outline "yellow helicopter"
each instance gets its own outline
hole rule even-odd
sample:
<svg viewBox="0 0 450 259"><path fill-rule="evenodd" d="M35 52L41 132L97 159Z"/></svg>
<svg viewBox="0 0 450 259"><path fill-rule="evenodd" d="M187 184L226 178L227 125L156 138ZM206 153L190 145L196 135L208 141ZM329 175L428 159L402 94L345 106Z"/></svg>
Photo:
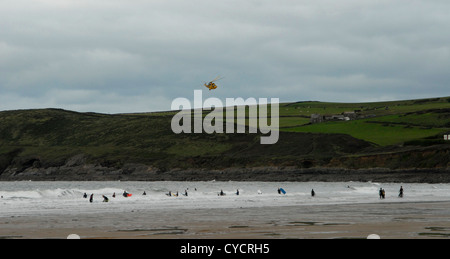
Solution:
<svg viewBox="0 0 450 259"><path fill-rule="evenodd" d="M208 88L210 90L216 89L217 87L217 86L214 82L219 80L223 78L224 77L217 76L219 77L217 77L213 80L207 84L205 82L204 86Z"/></svg>

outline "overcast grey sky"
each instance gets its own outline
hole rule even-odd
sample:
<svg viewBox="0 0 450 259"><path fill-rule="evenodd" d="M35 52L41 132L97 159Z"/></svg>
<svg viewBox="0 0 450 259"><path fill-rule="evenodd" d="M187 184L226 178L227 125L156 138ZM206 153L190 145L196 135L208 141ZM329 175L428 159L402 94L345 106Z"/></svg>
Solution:
<svg viewBox="0 0 450 259"><path fill-rule="evenodd" d="M173 99L177 97L193 98L194 89L204 89L203 98L217 97L223 100L228 97L280 98L280 102L312 100L348 102L357 102L450 96L450 1L444 0L234 0L0 0L0 110L54 107L73 110L112 113L169 110ZM215 91L208 91L202 84L220 75L224 77Z"/></svg>

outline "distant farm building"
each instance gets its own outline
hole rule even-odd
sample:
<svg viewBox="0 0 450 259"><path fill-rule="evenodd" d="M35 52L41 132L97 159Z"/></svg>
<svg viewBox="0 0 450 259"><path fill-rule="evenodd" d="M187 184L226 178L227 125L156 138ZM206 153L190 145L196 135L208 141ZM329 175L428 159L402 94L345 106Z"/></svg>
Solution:
<svg viewBox="0 0 450 259"><path fill-rule="evenodd" d="M372 118L377 116L373 114L364 114L358 113L361 111L359 110L354 110L356 111L352 111L344 112L340 114L327 115L315 114L311 114L310 121L311 124L322 123L322 122L331 121L349 121L359 119Z"/></svg>
<svg viewBox="0 0 450 259"><path fill-rule="evenodd" d="M356 117L358 117L356 112L344 112L343 115L345 117L350 119L348 120L353 120L358 118Z"/></svg>
<svg viewBox="0 0 450 259"><path fill-rule="evenodd" d="M320 123L324 121L324 116L319 114L311 114L311 123L315 124L316 123Z"/></svg>
<svg viewBox="0 0 450 259"><path fill-rule="evenodd" d="M326 115L316 114L311 114L311 118L310 121L312 124L325 122L326 121L348 121L353 120L358 118L357 113L355 112L344 112L341 114Z"/></svg>

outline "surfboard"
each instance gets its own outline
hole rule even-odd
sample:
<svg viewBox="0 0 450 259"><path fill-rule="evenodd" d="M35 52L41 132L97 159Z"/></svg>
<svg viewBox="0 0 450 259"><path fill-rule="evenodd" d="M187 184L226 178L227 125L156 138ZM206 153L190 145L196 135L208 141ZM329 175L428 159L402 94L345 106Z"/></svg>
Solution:
<svg viewBox="0 0 450 259"><path fill-rule="evenodd" d="M131 194L127 194L127 197L131 197L133 195Z"/></svg>
<svg viewBox="0 0 450 259"><path fill-rule="evenodd" d="M286 191L282 188L280 188L280 191L284 194L286 194Z"/></svg>

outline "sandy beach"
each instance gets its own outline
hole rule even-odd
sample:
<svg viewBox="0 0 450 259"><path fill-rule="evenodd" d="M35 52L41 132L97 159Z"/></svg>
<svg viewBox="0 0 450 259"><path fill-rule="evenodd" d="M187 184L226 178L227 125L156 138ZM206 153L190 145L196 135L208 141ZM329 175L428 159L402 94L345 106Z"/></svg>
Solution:
<svg viewBox="0 0 450 259"><path fill-rule="evenodd" d="M450 202L417 202L395 203L383 202L375 204L312 205L275 207L247 208L184 209L174 210L169 213L161 210L144 209L118 213L86 213L80 212L75 215L46 214L31 216L22 216L0 217L0 239L45 239L49 238L64 239L70 234L77 234L83 239L340 239L345 238L364 239L371 234L377 234L383 239L409 239L450 238Z"/></svg>

